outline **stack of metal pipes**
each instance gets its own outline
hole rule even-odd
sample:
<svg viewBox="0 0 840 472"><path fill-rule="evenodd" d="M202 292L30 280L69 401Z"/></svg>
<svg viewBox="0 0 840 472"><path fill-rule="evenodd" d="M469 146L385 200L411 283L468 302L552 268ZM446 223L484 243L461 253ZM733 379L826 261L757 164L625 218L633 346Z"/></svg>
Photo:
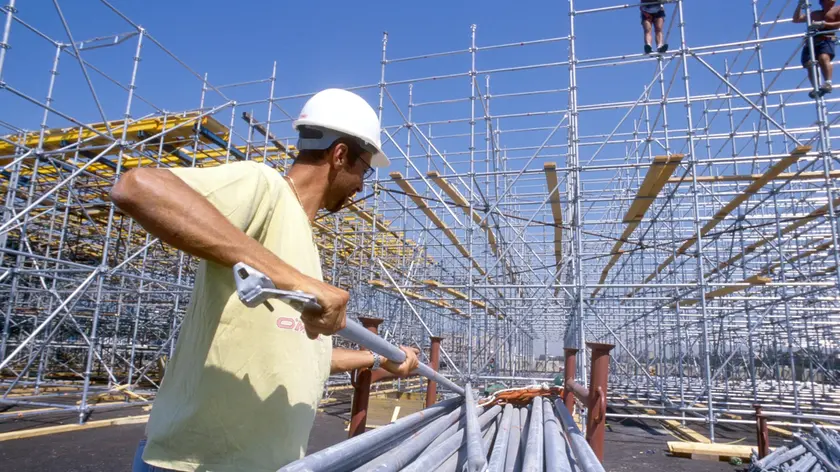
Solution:
<svg viewBox="0 0 840 472"><path fill-rule="evenodd" d="M517 407L512 404L485 404L475 401L471 386L467 383L464 396L448 399L423 410L315 453L282 468L279 472L327 472L361 471L452 472L466 470L472 472L548 471L603 472L603 468L562 402L557 398L537 396L527 406Z"/></svg>
<svg viewBox="0 0 840 472"><path fill-rule="evenodd" d="M770 454L759 460L754 450L751 460L750 472L780 471L801 472L840 472L840 434L834 431L824 429L814 425L810 434L802 435L798 434L794 436L796 445L778 447Z"/></svg>

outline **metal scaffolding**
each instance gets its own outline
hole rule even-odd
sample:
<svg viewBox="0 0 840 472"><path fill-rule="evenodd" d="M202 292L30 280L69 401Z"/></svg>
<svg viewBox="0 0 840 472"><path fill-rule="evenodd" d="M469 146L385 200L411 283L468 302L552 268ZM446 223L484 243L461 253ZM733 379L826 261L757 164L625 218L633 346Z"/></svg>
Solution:
<svg viewBox="0 0 840 472"><path fill-rule="evenodd" d="M838 314L837 155L831 148L832 127L840 114L832 94L812 100L806 74L797 62L802 45L813 49L814 33L791 24L792 0L740 0L751 7L743 42L692 44L683 0L668 0L665 34L673 46L667 54L636 54L617 46L610 56L598 57L580 41L596 33L589 19L624 21L637 13L638 3L579 10L570 0L568 30L550 38L481 46L476 25L467 30L462 48L402 58L383 36L378 83L351 88L378 106L391 168L380 170L361 198L341 214L320 216L315 224L326 280L352 291L350 315L385 318L378 331L391 342L420 346L427 356L431 336L443 337L441 370L453 378L514 383L551 375L536 372L535 351L545 340L583 349L587 341L613 343L609 405L646 411L609 415L706 424L712 441L717 423L750 423L751 404L761 402L777 427L840 419L840 318ZM121 174L135 167L213 166L236 160L256 160L284 172L294 154L292 120L313 90L284 96L276 62L267 78L232 84L214 84L105 0L73 8L105 8L123 34L79 40L84 31L71 30L55 0L55 12L17 11L14 0L7 0L0 44L0 155L3 213L0 229L0 306L3 323L0 350L0 393L6 406L40 406L78 411L82 422L92 410L150 403L173 349L192 284L196 260L152 238L110 203L108 191ZM172 113L140 79L146 55L166 60L183 91L193 87L199 100L195 108ZM584 75L625 73L629 84L639 78L641 93L600 103ZM54 104L57 84L67 75L87 105L77 110ZM45 90L7 78L14 67L50 70ZM42 56L14 46L17 36L51 49L50 63L31 63ZM54 39L38 29L42 16L55 13L65 34ZM108 74L115 66L99 55L129 58L130 73ZM109 392L126 396L119 401L96 403ZM586 355L580 355L578 370L586 384ZM635 85L615 85L622 94Z"/></svg>

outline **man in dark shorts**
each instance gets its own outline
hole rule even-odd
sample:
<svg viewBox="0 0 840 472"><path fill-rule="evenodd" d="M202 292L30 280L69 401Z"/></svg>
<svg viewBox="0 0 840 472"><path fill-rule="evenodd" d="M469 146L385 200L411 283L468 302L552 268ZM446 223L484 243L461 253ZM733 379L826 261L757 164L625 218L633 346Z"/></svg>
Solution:
<svg viewBox="0 0 840 472"><path fill-rule="evenodd" d="M813 52L824 80L819 89L819 93L812 90L808 95L813 99L831 92L833 88L832 81L833 67L831 63L835 56L835 43L836 37L834 33L819 34L820 31L832 31L840 28L840 7L835 5L835 0L820 0L821 10L811 12L811 24L810 31L814 33L813 40L814 47ZM802 51L801 60L802 66L808 70L810 82L813 88L818 80L812 69L813 60L807 40ZM803 10L805 0L800 0L793 17L793 23L807 23L807 18Z"/></svg>
<svg viewBox="0 0 840 472"><path fill-rule="evenodd" d="M664 22L666 15L665 9L661 1L648 1L640 5L641 19L644 31L645 43L644 49L646 54L652 53L653 49L651 45L652 37L652 28L655 27L656 33L656 39L658 47L657 51L664 54L668 49L668 45L663 43L663 32Z"/></svg>

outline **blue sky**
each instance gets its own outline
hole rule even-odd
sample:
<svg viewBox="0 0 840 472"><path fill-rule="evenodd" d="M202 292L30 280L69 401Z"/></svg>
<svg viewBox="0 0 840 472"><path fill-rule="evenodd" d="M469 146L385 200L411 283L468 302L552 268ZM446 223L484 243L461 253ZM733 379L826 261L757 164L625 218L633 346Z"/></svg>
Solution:
<svg viewBox="0 0 840 472"><path fill-rule="evenodd" d="M373 84L379 81L382 32L389 31L389 59L469 48L471 23L477 25L478 47L569 35L568 1L518 3L489 0L482 2L312 2L112 0L114 5L198 73L207 73L215 86L269 77L273 60L278 62L277 96L313 92L328 87ZM139 68L137 93L164 109L174 111L198 108L201 83L149 41L145 41ZM685 6L688 45L692 47L747 40L753 24L752 3L748 0L687 0ZM576 20L578 59L641 53L643 44L638 9L628 9L581 16ZM55 48L14 22L2 78L13 88L43 101ZM655 61L638 64L578 71L580 105L617 101L634 101L654 76ZM132 27L98 1L59 1L76 41L132 31ZM85 122L101 121L78 65L69 55L62 55L53 105ZM477 70L568 60L567 41L478 53ZM490 81L495 94L568 87L568 73L565 66L526 72L494 74ZM462 55L388 65L386 81L469 71L470 55ZM123 84L129 82L136 37L118 46L85 52L85 58ZM18 4L21 18L58 41L68 41L51 0L27 0ZM38 127L43 111L6 91L0 91L0 120L31 130ZM493 114L566 109L566 93L509 100L495 99L491 103ZM415 86L415 102L467 97L471 85L466 77L436 82L424 82ZM96 91L109 120L123 118L126 93L91 72ZM626 110L589 112L581 115L581 134L609 133ZM416 109L415 121L469 118L468 102ZM765 67L781 67L792 55L798 63L799 40L790 40L765 46ZM696 62L691 61L692 95L716 92L721 83ZM238 101L264 99L269 95L266 83L225 91ZM503 138L506 147L540 145L547 131L514 134ZM555 126L560 116L506 120L501 128ZM784 89L796 87L805 76L801 69L783 74L772 88ZM464 138L437 140L441 152L464 152L468 144ZM678 103L667 107L672 128L685 127L684 105ZM812 107L806 112L792 110L787 114L790 127L814 122ZM683 95L681 63L674 61L666 72L667 82L678 68L672 95ZM665 26L673 25L669 40L673 50L680 42L672 5ZM465 133L469 128L462 124L436 127L434 135ZM404 113L407 85L389 88ZM786 24L775 27L773 37L803 31L802 26ZM618 3L614 0L576 1L578 8L595 8ZM734 53L705 57L720 72L726 59L733 61ZM622 146L609 146L598 159L623 157ZM385 105L386 125L402 122L392 105ZM772 2L764 21L774 20L785 2ZM134 118L155 111L138 100L132 111ZM758 91L756 75L741 80L744 91ZM716 118L712 130L729 129L726 115ZM483 124L478 124L477 148L484 153ZM69 126L68 121L52 116L48 127ZM449 159L461 171L466 167L464 155ZM291 114L296 114L302 100L282 105ZM528 159L532 151L511 152L509 158ZM560 160L554 157L538 158L529 167L541 169L543 160ZM550 144L564 144L566 131L560 131ZM796 0L790 0L782 15L789 18ZM375 106L376 89L362 93ZM223 99L210 94L208 105L218 105ZM266 115L264 104L254 110L260 120ZM227 124L231 113L225 111L216 118ZM592 147L583 149L584 161L596 151ZM744 68L748 54L741 57L736 70ZM290 135L289 127L281 127L277 134ZM754 116L741 129L751 129ZM237 118L237 129L244 133L242 122ZM629 131L632 120L619 131ZM759 1L760 12L769 2ZM696 121L701 110L693 108ZM397 140L404 145L404 131ZM517 170L524 161L510 165ZM0 135L9 132L0 125ZM803 92L796 100L807 100Z"/></svg>
<svg viewBox="0 0 840 472"><path fill-rule="evenodd" d="M418 4L410 2L323 2L319 3L255 1L237 3L217 1L113 1L114 5L139 24L196 71L209 74L211 83L224 84L268 77L273 60L279 63L278 95L311 92L327 87L377 83L382 32L389 31L389 58L468 48L471 23L477 25L478 46L531 40L568 35L568 2L532 2L524 6L493 0L478 3L429 1ZM578 58L640 53L642 44L637 9L628 9L578 17ZM197 107L200 84L147 40L140 67L138 92L163 108L177 110ZM752 23L751 2L744 0L686 1L688 39L691 46L745 40ZM39 99L44 98L53 51L44 41L14 23L4 78L9 84ZM652 63L642 65L580 71L580 103L635 99L652 76ZM76 40L131 31L131 27L97 1L74 2L64 1L60 3ZM90 122L98 117L78 68L69 56L62 57L55 106ZM567 42L479 54L477 69L567 60ZM466 71L469 67L469 56L461 56L389 66L387 80ZM543 73L523 74L507 80L504 73L494 77L493 91L566 87L568 75L563 67ZM86 57L117 79L126 82L130 74L134 39L120 46L89 52ZM54 38L67 41L50 0L33 0L19 4L20 16ZM0 97L0 119L33 128L40 114L15 98ZM94 82L109 117L123 112L124 94L94 75ZM769 62L783 62L797 47L789 42L777 51L768 49ZM466 94L469 88L465 78L455 85L449 80L437 90ZM594 8L613 3L609 0L595 0L576 3ZM781 25L775 34L799 31L799 26ZM254 98L267 95L267 86L251 88ZM673 48L679 40L676 29L669 38ZM773 5L770 12L774 16L781 5ZM711 61L722 69L722 62L712 57ZM240 88L243 100L251 93Z"/></svg>

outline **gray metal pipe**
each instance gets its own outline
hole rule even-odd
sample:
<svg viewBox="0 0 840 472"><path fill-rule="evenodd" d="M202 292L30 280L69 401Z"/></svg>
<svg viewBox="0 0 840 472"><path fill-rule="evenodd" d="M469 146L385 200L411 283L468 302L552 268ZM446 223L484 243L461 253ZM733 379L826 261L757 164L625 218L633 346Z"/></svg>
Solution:
<svg viewBox="0 0 840 472"><path fill-rule="evenodd" d="M416 413L397 420L393 423L347 440L282 467L278 472L301 472L308 471L312 472L349 470L362 464L386 450L395 442L405 437L406 433L414 430L457 408L462 402L462 398L453 398L439 403Z"/></svg>
<svg viewBox="0 0 840 472"><path fill-rule="evenodd" d="M785 463L789 461L797 458L807 452L806 448L801 445L791 449L785 451L778 455L774 456L771 460L765 461L762 468L772 469Z"/></svg>
<svg viewBox="0 0 840 472"><path fill-rule="evenodd" d="M381 355L400 365L405 359L405 353L397 347L369 331L361 325L348 318L346 327L337 333L340 336L355 343L365 347ZM441 374L435 371L425 364L420 363L418 367L414 372L422 376L435 381L460 395L465 395L465 390Z"/></svg>
<svg viewBox="0 0 840 472"><path fill-rule="evenodd" d="M468 459L468 453L466 449L466 445L462 445L457 454L451 456L434 472L457 472L466 470ZM482 450L485 457L493 442L495 433L497 432L499 422L497 416L497 421L492 421L484 428L482 428Z"/></svg>
<svg viewBox="0 0 840 472"><path fill-rule="evenodd" d="M817 436L827 453L830 459L832 459L835 463L840 464L840 447L834 439L825 434L823 430L816 425L812 426L812 432Z"/></svg>
<svg viewBox="0 0 840 472"><path fill-rule="evenodd" d="M408 466L403 468L401 472L427 472L435 470L439 467L465 443L465 429L460 429L454 434L433 448L428 448ZM488 424L495 419L502 410L502 406L496 405L484 412L479 418L479 427L483 428ZM369 433L358 437L363 437Z"/></svg>
<svg viewBox="0 0 840 472"><path fill-rule="evenodd" d="M544 443L543 427L544 421L542 397L537 396L533 398L531 405L531 416L528 433L528 437L524 457L523 472L542 472L544 465L544 453L543 449Z"/></svg>
<svg viewBox="0 0 840 472"><path fill-rule="evenodd" d="M766 464L771 461L775 461L775 459L783 454L789 450L786 446L781 446L773 450L774 451L769 454L763 458L755 461L754 466L759 469L763 469L766 468Z"/></svg>
<svg viewBox="0 0 840 472"><path fill-rule="evenodd" d="M520 409L514 409L511 420L511 424L504 467L504 472L515 472L518 470L519 456L522 427Z"/></svg>
<svg viewBox="0 0 840 472"><path fill-rule="evenodd" d="M488 467L488 472L502 472L505 464L505 461L514 414L519 414L515 410L512 404L506 404L503 410L503 413L498 434L493 446Z"/></svg>
<svg viewBox="0 0 840 472"><path fill-rule="evenodd" d="M459 421L448 428L440 435L436 438L427 446L427 450L430 450L434 448L442 442L449 438L453 434L460 430L465 428L466 424L466 416L465 414L461 416ZM485 411L485 407L479 407L482 415ZM465 406L460 407L465 409Z"/></svg>
<svg viewBox="0 0 840 472"><path fill-rule="evenodd" d="M530 414L530 410L527 406L520 409L520 426L521 424L520 437L519 450L515 469L517 472L521 471L524 463L524 458L529 432L529 427L531 418Z"/></svg>
<svg viewBox="0 0 840 472"><path fill-rule="evenodd" d="M586 441L584 436L578 428L565 406L561 400L554 400L554 410L560 420L577 462L578 467L585 472L605 472L604 468Z"/></svg>
<svg viewBox="0 0 840 472"><path fill-rule="evenodd" d="M798 434L794 434L795 440L800 443L801 446L803 446L813 455L820 461L825 469L830 472L838 472L838 468L824 455L820 449L812 444L800 435Z"/></svg>
<svg viewBox="0 0 840 472"><path fill-rule="evenodd" d="M456 425L467 409L465 404L460 408L436 420L429 425L420 430L415 432L399 445L382 455L373 459L361 467L357 468L355 472L396 472L413 460L437 437L452 425Z"/></svg>
<svg viewBox="0 0 840 472"><path fill-rule="evenodd" d="M799 460L789 466L788 470L791 472L808 472L818 461L818 459L810 453L805 453Z"/></svg>
<svg viewBox="0 0 840 472"><path fill-rule="evenodd" d="M466 400L466 430L468 465L467 470L470 472L479 472L486 464L485 456L481 452L481 435L478 423L478 418L473 397L471 383L465 384Z"/></svg>
<svg viewBox="0 0 840 472"><path fill-rule="evenodd" d="M565 438L560 432L560 424L553 410L550 400L543 398L543 406L545 450L545 467L547 471L556 472L570 472L572 471L568 456L568 447Z"/></svg>

